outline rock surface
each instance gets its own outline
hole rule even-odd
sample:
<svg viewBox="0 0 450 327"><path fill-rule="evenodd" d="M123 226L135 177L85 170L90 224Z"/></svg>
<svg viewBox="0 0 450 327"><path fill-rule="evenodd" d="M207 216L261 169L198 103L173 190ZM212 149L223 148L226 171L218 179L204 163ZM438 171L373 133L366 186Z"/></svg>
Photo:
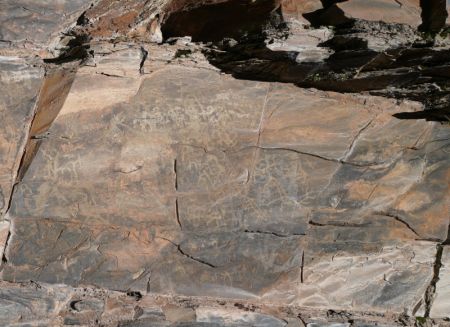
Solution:
<svg viewBox="0 0 450 327"><path fill-rule="evenodd" d="M62 43L68 42L70 38L67 34L71 26L75 24L79 16L91 5L91 1L87 0L44 0L40 1L26 0L3 0L0 15L0 53L8 51L11 47L16 48L25 48L27 55L34 52L44 58L49 57L61 39Z"/></svg>
<svg viewBox="0 0 450 327"><path fill-rule="evenodd" d="M440 0L425 8L417 1L245 1L124 1L68 2L8 2L0 15L1 73L0 115L5 126L0 132L0 248L1 252L0 317L4 326L382 326L446 326L450 317L448 280L450 207L449 40L445 31L436 31L425 23L442 4Z"/></svg>
<svg viewBox="0 0 450 327"><path fill-rule="evenodd" d="M0 67L1 71L0 84L2 91L0 95L0 116L3 126L0 132L0 214L3 215L8 205L12 190L19 167L22 154L27 138L35 108L35 103L40 91L40 86L44 73L43 69L34 67L21 58L15 57L0 57Z"/></svg>
<svg viewBox="0 0 450 327"><path fill-rule="evenodd" d="M450 295L450 274L449 270L450 264L450 250L449 246L444 246L442 250L441 265L439 275L440 277L436 285L436 297L433 305L431 309L431 315L438 317L445 317L450 318L450 305L449 301Z"/></svg>

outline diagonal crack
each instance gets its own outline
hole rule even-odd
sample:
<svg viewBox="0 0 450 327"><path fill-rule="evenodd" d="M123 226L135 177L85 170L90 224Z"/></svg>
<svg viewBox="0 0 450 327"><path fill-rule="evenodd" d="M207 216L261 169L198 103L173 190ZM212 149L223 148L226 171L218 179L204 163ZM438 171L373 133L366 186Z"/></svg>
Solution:
<svg viewBox="0 0 450 327"><path fill-rule="evenodd" d="M212 268L216 268L218 267L208 262L195 257L187 253L182 250L181 245L177 245L177 248L180 253L188 258L192 260L200 263L204 265L206 265Z"/></svg>
<svg viewBox="0 0 450 327"><path fill-rule="evenodd" d="M49 63L45 66L43 79L31 113L31 117L28 123L25 127L24 140L20 150L20 157L15 164L15 170L11 190L8 196L6 207L2 218L5 220L9 219L9 215L12 204L14 194L17 187L23 178L35 157L41 143L45 140L48 135L48 131L60 112L69 93L75 78L76 72L81 62L77 61L65 63L63 59L63 61L56 60L53 64ZM6 259L5 255L9 242L7 242L4 247L2 256ZM53 85L58 85L58 87L53 87ZM12 227L10 223L10 232ZM11 237L11 231L8 236Z"/></svg>
<svg viewBox="0 0 450 327"><path fill-rule="evenodd" d="M164 240L168 242L177 248L178 252L184 256L190 259L199 263L207 266L211 268L218 268L218 267L206 261L195 257L185 252L181 247L181 245L174 242L166 238L158 236L157 238Z"/></svg>
<svg viewBox="0 0 450 327"><path fill-rule="evenodd" d="M400 7L401 9L403 7L403 3L398 0L394 0L394 2L396 2Z"/></svg>
<svg viewBox="0 0 450 327"><path fill-rule="evenodd" d="M26 126L26 131L24 139L26 140L22 146L21 151L21 156L16 169L14 176L14 181L8 199L7 205L4 216L6 216L9 211L11 207L12 202L12 198L15 191L15 189L20 181L20 178L26 156L26 151L29 143L32 138L31 132L33 128L33 123L35 119L38 109L40 98L42 93L43 85L41 85L41 89L39 91L38 96L35 103L33 108L32 117L27 127ZM6 246L5 249L6 251Z"/></svg>
<svg viewBox="0 0 450 327"><path fill-rule="evenodd" d="M8 232L4 246L2 257L1 263L3 264L7 264L8 263L8 259L6 253L7 248L11 237L11 226L10 229Z"/></svg>
<svg viewBox="0 0 450 327"><path fill-rule="evenodd" d="M404 219L397 214L395 214L388 212L376 212L375 215L383 216L392 218L399 222L405 226L411 231L418 237L421 238L421 235Z"/></svg>
<svg viewBox="0 0 450 327"><path fill-rule="evenodd" d="M346 160L348 157L353 151L355 147L358 140L364 131L368 128L369 128L372 123L376 117L375 117L371 119L357 132L357 133L353 139L347 150L345 154L340 160Z"/></svg>
<svg viewBox="0 0 450 327"><path fill-rule="evenodd" d="M369 163L347 161L342 159L337 159L323 156L315 153L307 152L290 148L280 147L273 147L253 146L249 146L238 150L241 151L250 148L256 148L266 150L276 150L287 151L299 154L308 156L313 157L327 161L339 163L344 165L348 165L358 167L371 167L375 166L388 165L392 163L391 161L383 162L367 162Z"/></svg>

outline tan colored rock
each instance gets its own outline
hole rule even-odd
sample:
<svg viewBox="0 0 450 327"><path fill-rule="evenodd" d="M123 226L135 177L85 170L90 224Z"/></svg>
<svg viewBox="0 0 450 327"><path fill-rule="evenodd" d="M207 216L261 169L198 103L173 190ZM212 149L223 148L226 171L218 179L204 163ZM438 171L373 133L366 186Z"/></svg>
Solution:
<svg viewBox="0 0 450 327"><path fill-rule="evenodd" d="M305 23L309 23L303 16L303 14L315 11L324 8L320 0L283 0L281 3L282 12L285 17L289 19L295 19L299 21Z"/></svg>
<svg viewBox="0 0 450 327"><path fill-rule="evenodd" d="M97 39L104 39L118 37L123 37L127 36L135 38L144 38L148 37L156 31L152 27L151 22L155 20L157 14L161 12L164 7L169 2L166 0L158 0L149 2L145 2L133 0L128 0L117 2L112 2L108 0L100 0L96 5L88 9L85 16L90 23L83 27L89 35Z"/></svg>
<svg viewBox="0 0 450 327"><path fill-rule="evenodd" d="M34 112L35 108L35 102L39 93L43 76L43 70L38 68L33 67L24 60L16 57L0 57L0 86L2 90L0 94L0 118L3 126L0 130L0 216L3 216L9 205L9 200L12 190L13 185L16 180L18 171Z"/></svg>
<svg viewBox="0 0 450 327"><path fill-rule="evenodd" d="M52 57L53 49L47 48L52 42L52 47L58 47L58 43L65 38L62 32L66 32L70 27L76 23L79 17L90 5L92 1L84 0L45 0L41 1L19 0L6 0L2 2L2 9L0 12L0 40L1 38L0 48L18 46L28 49L28 53L34 51L44 57Z"/></svg>
<svg viewBox="0 0 450 327"><path fill-rule="evenodd" d="M339 25L347 23L354 19L366 21L381 22L391 24L404 24L417 28L422 22L420 0L376 0L372 1L358 0L332 1L325 1L323 7L321 1L301 1L289 0L283 7L286 14L290 19L295 18L303 22L306 20L318 25Z"/></svg>
<svg viewBox="0 0 450 327"><path fill-rule="evenodd" d="M183 322L196 321L196 312L194 309L190 308L181 308L177 306L173 305L167 305L162 309L164 310L164 314L167 320L174 323L177 322Z"/></svg>
<svg viewBox="0 0 450 327"><path fill-rule="evenodd" d="M89 284L115 289L244 299L253 301L325 308L412 312L420 301L432 277L435 244L416 239L445 239L443 229L448 222L433 212L435 206L443 206L448 197L440 183L448 170L443 150L433 140L447 131L431 122L398 120L391 114L414 110L414 105L379 98L300 89L291 85L237 80L202 66L182 67L149 59L139 75L139 49L131 48L96 59L98 66L81 68L64 104L14 195L11 208L12 228L3 278L10 281L33 280L74 285ZM413 208L401 204L405 194L422 198ZM411 213L429 211L419 222ZM124 97L115 97L107 92L115 87ZM181 59L180 63L189 64L189 59Z"/></svg>
<svg viewBox="0 0 450 327"><path fill-rule="evenodd" d="M397 1L393 0L375 0L371 1L361 0L348 0L336 5L350 18L354 18L375 21L382 21L388 23L395 23L406 24L417 27L421 22L421 15L420 0L401 0Z"/></svg>

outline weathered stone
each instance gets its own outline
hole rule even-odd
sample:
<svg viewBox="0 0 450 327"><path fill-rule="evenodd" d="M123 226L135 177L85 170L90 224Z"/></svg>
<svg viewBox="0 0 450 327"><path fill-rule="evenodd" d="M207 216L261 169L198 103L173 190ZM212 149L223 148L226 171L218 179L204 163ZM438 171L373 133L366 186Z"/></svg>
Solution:
<svg viewBox="0 0 450 327"><path fill-rule="evenodd" d="M303 23L309 23L303 16L303 14L312 12L323 8L322 2L319 0L283 0L281 3L282 12L284 16L288 19L294 19L299 21Z"/></svg>
<svg viewBox="0 0 450 327"><path fill-rule="evenodd" d="M20 162L34 113L35 107L35 101L37 100L43 77L43 70L32 66L22 59L11 57L0 57L0 87L2 91L0 94L0 118L3 128L0 129L0 217L4 214L9 205L9 200L19 167Z"/></svg>
<svg viewBox="0 0 450 327"><path fill-rule="evenodd" d="M450 305L449 301L450 297L450 270L449 272L450 264L450 246L444 246L443 249L441 260L442 267L440 267L439 275L439 279L436 285L436 296L433 302L431 309L430 316L436 318L450 318Z"/></svg>
<svg viewBox="0 0 450 327"><path fill-rule="evenodd" d="M373 21L381 21L389 23L394 23L407 24L413 26L418 26L421 22L421 9L419 0L400 0L396 1L392 0L377 0L368 2L364 0L349 0L335 5L342 10L347 17Z"/></svg>
<svg viewBox="0 0 450 327"><path fill-rule="evenodd" d="M194 309L190 308L182 308L172 305L168 305L163 308L164 312L164 314L167 320L173 323L179 322L183 322L196 321L196 312Z"/></svg>
<svg viewBox="0 0 450 327"><path fill-rule="evenodd" d="M10 233L10 222L5 220L4 220L0 222L0 252L2 255L2 260L4 260L4 259L3 255L7 246L7 243L9 239Z"/></svg>
<svg viewBox="0 0 450 327"><path fill-rule="evenodd" d="M14 46L17 44L35 51L45 57L52 57L48 50L57 46L61 39L64 43L64 37L63 33L67 31L71 25L75 23L82 12L90 6L91 1L87 0L47 0L38 2L27 0L5 0L2 4L2 10L0 13L0 48L5 46ZM45 49L51 43L53 43L51 48Z"/></svg>
<svg viewBox="0 0 450 327"><path fill-rule="evenodd" d="M0 314L3 326L9 326L20 322L24 323L29 322L36 326L46 326L51 320L55 321L60 307L68 298L69 292L67 288L56 286L52 288L42 288L39 284L21 285L13 285L2 282L0 290Z"/></svg>
<svg viewBox="0 0 450 327"><path fill-rule="evenodd" d="M445 239L446 215L433 215L432 205L444 211L445 191L423 191L439 197L422 199L423 204L416 203L417 210L429 210L429 221L414 221L411 208L403 208L400 200L412 193L416 185L433 186L433 180L442 180L442 175L431 172L449 170L444 157L440 158L441 149L427 150L441 128L425 121L401 121L392 117L392 113L410 110L410 103L398 104L384 99L305 91L289 85L240 81L204 69L162 67L148 76L138 74L137 55L128 68L117 61L114 76L91 73L95 71L105 72L117 59L115 54L94 69L81 70L65 103L13 197L11 215L14 219L3 277L10 281L34 280L75 285L90 284L121 290L133 289L162 293L254 299L306 306L391 310L395 312L412 311L431 280L435 245L415 239ZM99 85L98 94L111 85L133 92L126 98L103 98L103 107L85 104L93 92L89 85ZM336 295L320 292L329 288L336 290ZM395 258L396 265L382 264ZM123 54L127 59L132 50L127 50ZM438 182L436 187L449 187ZM429 175L427 165L433 165Z"/></svg>
<svg viewBox="0 0 450 327"><path fill-rule="evenodd" d="M251 312L243 313L239 309L233 310L229 310L213 308L204 308L201 307L196 310L197 316L197 321L201 322L216 323L221 325L225 325L234 324L241 326L270 327L281 327L288 326L286 322L271 316L266 315L258 313Z"/></svg>
<svg viewBox="0 0 450 327"><path fill-rule="evenodd" d="M391 23L407 24L416 27L421 23L421 13L420 0L377 0L368 2L364 0L329 1L311 0L305 1L303 0L286 0L282 2L283 14L290 18L294 18L299 20L305 22L304 13L308 18L308 14L315 12L319 13L328 19L334 20L333 23L342 23L351 19L357 19L371 21L381 21Z"/></svg>

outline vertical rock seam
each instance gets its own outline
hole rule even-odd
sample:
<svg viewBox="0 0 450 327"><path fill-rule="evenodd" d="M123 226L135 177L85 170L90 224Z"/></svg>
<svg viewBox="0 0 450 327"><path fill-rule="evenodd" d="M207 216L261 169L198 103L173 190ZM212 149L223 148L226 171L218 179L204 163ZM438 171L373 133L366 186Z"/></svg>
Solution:
<svg viewBox="0 0 450 327"><path fill-rule="evenodd" d="M429 319L431 310L436 294L436 286L440 278L440 272L442 265L442 256L445 245L450 245L450 224L449 224L447 236L446 240L436 246L436 256L435 261L433 267L433 277L426 291L425 297L425 317Z"/></svg>

